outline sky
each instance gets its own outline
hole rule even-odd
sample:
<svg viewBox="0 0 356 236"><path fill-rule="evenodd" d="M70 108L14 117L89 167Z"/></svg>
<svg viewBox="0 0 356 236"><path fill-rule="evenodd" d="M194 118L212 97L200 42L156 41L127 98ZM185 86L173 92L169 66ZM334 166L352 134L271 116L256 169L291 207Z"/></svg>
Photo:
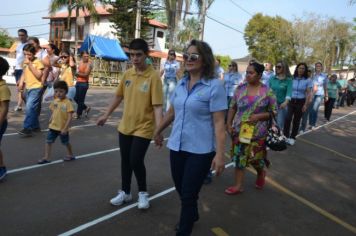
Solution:
<svg viewBox="0 0 356 236"><path fill-rule="evenodd" d="M244 29L251 18L253 14L260 13L271 16L279 15L287 20L291 21L297 17L301 17L306 13L314 13L323 16L328 16L340 20L344 20L351 23L356 16L356 3L352 6L348 5L349 0L266 0L215 0L208 11L205 26L204 40L208 42L212 48L215 54L224 55L228 55L234 59L243 57L248 54L248 50L243 38ZM48 21L41 18L46 15L50 0L37 0L33 1L23 0L16 0L16 4L11 4L8 0L6 4L1 4L0 13L0 28L5 28L9 32L11 36L17 36L17 28L26 28L31 36L42 37L48 39L49 29ZM225 27L224 24L232 28Z"/></svg>

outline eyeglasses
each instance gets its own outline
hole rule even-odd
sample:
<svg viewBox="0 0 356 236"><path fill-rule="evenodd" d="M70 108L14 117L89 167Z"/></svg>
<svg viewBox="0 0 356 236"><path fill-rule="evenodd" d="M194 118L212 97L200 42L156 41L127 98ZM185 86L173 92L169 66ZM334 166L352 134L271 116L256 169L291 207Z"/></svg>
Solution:
<svg viewBox="0 0 356 236"><path fill-rule="evenodd" d="M187 61L191 61L193 62L198 60L200 56L199 54L195 53L190 54L186 53L184 54L183 55L183 59Z"/></svg>
<svg viewBox="0 0 356 236"><path fill-rule="evenodd" d="M143 56L143 53L130 53L130 57L139 57Z"/></svg>
<svg viewBox="0 0 356 236"><path fill-rule="evenodd" d="M68 58L68 56L60 56L60 58L64 58L62 59Z"/></svg>

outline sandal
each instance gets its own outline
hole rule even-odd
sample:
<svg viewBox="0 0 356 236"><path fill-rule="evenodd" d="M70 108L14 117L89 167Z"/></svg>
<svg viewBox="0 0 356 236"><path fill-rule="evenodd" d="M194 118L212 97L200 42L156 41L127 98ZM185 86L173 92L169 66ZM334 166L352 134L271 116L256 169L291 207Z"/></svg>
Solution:
<svg viewBox="0 0 356 236"><path fill-rule="evenodd" d="M74 156L69 156L64 158L63 157L63 161L72 161L76 160L76 157Z"/></svg>
<svg viewBox="0 0 356 236"><path fill-rule="evenodd" d="M228 187L226 190L225 188L225 194L230 195L236 195L244 192L245 191L241 189L237 189L235 186L230 186L232 187Z"/></svg>
<svg viewBox="0 0 356 236"><path fill-rule="evenodd" d="M267 171L263 170L261 176L257 176L256 182L255 185L256 183L255 187L258 189L262 189L263 188L265 184L265 180L266 172Z"/></svg>
<svg viewBox="0 0 356 236"><path fill-rule="evenodd" d="M46 159L41 159L43 160L39 160L37 163L37 164L42 165L43 164L47 164L51 162L52 161L50 161Z"/></svg>

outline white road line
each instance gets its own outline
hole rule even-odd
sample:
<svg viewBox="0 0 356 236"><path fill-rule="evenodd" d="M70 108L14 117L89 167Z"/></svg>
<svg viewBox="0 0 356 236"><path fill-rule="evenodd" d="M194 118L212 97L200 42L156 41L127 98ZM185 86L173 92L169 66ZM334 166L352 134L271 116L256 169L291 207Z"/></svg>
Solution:
<svg viewBox="0 0 356 236"><path fill-rule="evenodd" d="M101 217L72 229L61 234L58 236L70 236L93 226L102 222L110 219L127 211L137 206L137 203L134 203L130 205L120 209L116 211ZM151 200L155 199L168 194L169 193L175 190L175 189L176 188L172 187L170 188L165 190L149 198ZM356 112L356 111L353 111L326 124L320 126L315 129L313 131L320 128L333 123L343 118ZM233 166L234 163L230 163L225 165L225 168L229 168L229 167ZM312 130L310 130L298 136L301 136L308 133L312 131ZM215 173L215 171L212 172Z"/></svg>
<svg viewBox="0 0 356 236"><path fill-rule="evenodd" d="M88 127L97 126L96 124L86 124L84 125L72 126L71 129L75 129L84 127ZM9 136L20 135L16 132L14 133L6 133L2 136ZM109 125L113 124L117 124L119 122L108 122L105 124ZM43 129L45 130L41 130L41 132L46 132L49 130L47 129Z"/></svg>
<svg viewBox="0 0 356 236"><path fill-rule="evenodd" d="M93 226L100 223L110 219L127 211L137 206L137 203L132 203L134 204L129 205L111 213L103 216L94 220L79 226L75 228L61 234L58 236L69 236L77 233ZM175 187L171 187L150 197L149 200L153 200L161 197L170 193L175 190ZM230 168L233 164L234 163L230 163L226 165L225 164L225 168ZM212 172L215 173L215 171Z"/></svg>
<svg viewBox="0 0 356 236"><path fill-rule="evenodd" d="M15 173L33 169L39 168L47 166L65 162L66 161L60 160L55 160L57 161L53 161L47 164L45 164L39 165L39 164L28 166L10 170L6 173ZM80 159L84 158L95 157L95 156L104 154L112 152L118 151L121 149L119 148L112 148L114 149L109 149L101 151L85 154L77 156L76 155L76 159ZM165 138L164 141L168 140L168 138ZM149 142L151 143L151 144L155 142L153 141Z"/></svg>

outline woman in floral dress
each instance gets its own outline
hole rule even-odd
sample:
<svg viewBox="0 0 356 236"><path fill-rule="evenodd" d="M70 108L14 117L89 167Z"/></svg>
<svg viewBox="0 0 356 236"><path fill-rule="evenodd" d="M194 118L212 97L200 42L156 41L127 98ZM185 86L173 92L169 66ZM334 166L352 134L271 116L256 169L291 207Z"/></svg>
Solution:
<svg viewBox="0 0 356 236"><path fill-rule="evenodd" d="M243 189L244 169L251 164L257 170L256 188L262 189L265 183L265 177L266 173L263 167L267 164L266 153L266 140L268 123L270 112L276 112L277 103L276 98L272 91L265 85L261 83L261 77L264 70L264 66L256 62L249 65L246 71L246 82L238 87L230 104L227 122L227 129L232 138L232 145L231 156L235 166L235 181L234 185L226 189L225 193L230 195L242 193Z"/></svg>

